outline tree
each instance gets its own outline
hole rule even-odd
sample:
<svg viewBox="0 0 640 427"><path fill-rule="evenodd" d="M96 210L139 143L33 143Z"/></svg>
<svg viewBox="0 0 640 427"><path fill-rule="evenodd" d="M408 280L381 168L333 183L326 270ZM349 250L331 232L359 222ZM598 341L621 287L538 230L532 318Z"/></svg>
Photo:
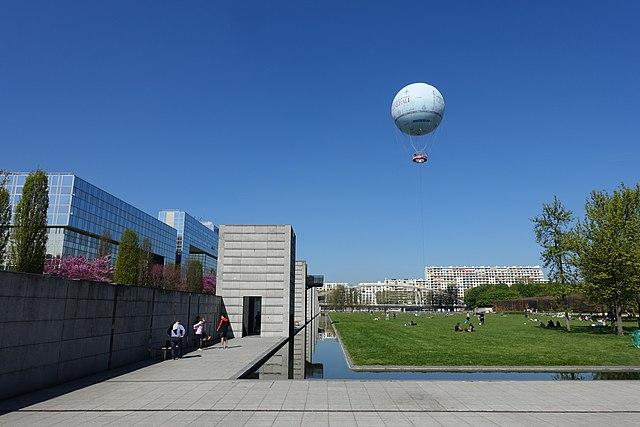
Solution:
<svg viewBox="0 0 640 427"><path fill-rule="evenodd" d="M110 256L88 260L83 257L75 257L71 256L59 257L50 257L45 260L44 273L50 275L75 280L87 280L110 283L113 271L111 264Z"/></svg>
<svg viewBox="0 0 640 427"><path fill-rule="evenodd" d="M134 285L138 284L138 280L140 251L137 233L131 229L125 229L123 233L119 244L114 276L114 282L119 284Z"/></svg>
<svg viewBox="0 0 640 427"><path fill-rule="evenodd" d="M554 293L562 304L565 315L565 322L567 331L571 331L567 297L572 291L572 286L575 282L576 277L575 270L570 261L574 254L574 242L572 229L574 220L572 212L564 206L556 196L550 204L543 204L542 214L532 219L536 241L542 248L541 256L544 266L549 269L549 276L555 284Z"/></svg>
<svg viewBox="0 0 640 427"><path fill-rule="evenodd" d="M202 293L203 287L203 268L202 263L198 260L190 260L188 264L187 271L187 289L191 292L198 293Z"/></svg>
<svg viewBox="0 0 640 427"><path fill-rule="evenodd" d="M346 297L345 293L346 289L343 285L338 285L337 287L329 292L328 299L329 305L335 310L343 310L345 306L346 301Z"/></svg>
<svg viewBox="0 0 640 427"><path fill-rule="evenodd" d="M41 169L29 174L25 181L21 198L16 207L15 213L11 254L13 267L18 271L33 273L43 273L46 252L47 232L47 213L49 201L48 194L48 181L47 176Z"/></svg>
<svg viewBox="0 0 640 427"><path fill-rule="evenodd" d="M505 284L499 284L491 285L482 285L465 291L464 300L465 304L470 308L493 306L494 302L500 300L519 299L521 296L516 289L512 288Z"/></svg>
<svg viewBox="0 0 640 427"><path fill-rule="evenodd" d="M616 330L618 335L623 335L622 314L623 308L637 298L640 272L640 244L637 240L640 236L640 187L629 188L622 185L610 195L603 191L594 191L587 201L585 209L586 213L584 221L579 223L577 229L577 263L585 282L585 291L590 298L610 307L616 317Z"/></svg>
<svg viewBox="0 0 640 427"><path fill-rule="evenodd" d="M173 264L168 264L164 266L162 276L162 288L169 290L185 290L186 285L182 277L181 271L180 267Z"/></svg>
<svg viewBox="0 0 640 427"><path fill-rule="evenodd" d="M97 258L101 258L112 255L112 238L111 234L108 230L104 230L100 236L99 241L97 253Z"/></svg>
<svg viewBox="0 0 640 427"><path fill-rule="evenodd" d="M151 270L153 263L153 256L151 242L149 238L145 237L142 242L139 253L139 264L138 279L138 283L143 286L150 286L152 283L151 274Z"/></svg>
<svg viewBox="0 0 640 427"><path fill-rule="evenodd" d="M11 214L10 196L8 191L5 187L6 181L6 176L0 170L0 269L5 265L5 260L10 236Z"/></svg>
<svg viewBox="0 0 640 427"><path fill-rule="evenodd" d="M217 294L216 293L216 277L214 276L207 275L203 276L203 293L213 295Z"/></svg>

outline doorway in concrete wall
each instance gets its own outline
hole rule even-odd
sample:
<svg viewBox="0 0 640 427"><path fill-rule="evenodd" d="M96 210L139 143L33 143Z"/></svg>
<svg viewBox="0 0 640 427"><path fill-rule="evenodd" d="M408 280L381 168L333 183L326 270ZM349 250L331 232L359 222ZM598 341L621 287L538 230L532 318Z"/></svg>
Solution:
<svg viewBox="0 0 640 427"><path fill-rule="evenodd" d="M245 296L243 299L243 327L242 336L255 335L260 335L261 331L261 297L253 296Z"/></svg>

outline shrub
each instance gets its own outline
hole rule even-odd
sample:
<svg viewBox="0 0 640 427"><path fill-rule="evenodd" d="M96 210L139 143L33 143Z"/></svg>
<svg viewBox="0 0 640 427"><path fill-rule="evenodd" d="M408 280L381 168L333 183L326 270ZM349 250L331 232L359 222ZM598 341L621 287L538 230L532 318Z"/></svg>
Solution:
<svg viewBox="0 0 640 427"><path fill-rule="evenodd" d="M111 282L113 272L110 256L101 257L93 260L88 260L81 256L66 256L62 257L48 258L45 260L44 273L50 275L75 280L88 280L107 283Z"/></svg>
<svg viewBox="0 0 640 427"><path fill-rule="evenodd" d="M217 277L208 275L203 277L203 288L202 293L206 294L215 295L216 293L216 278Z"/></svg>
<svg viewBox="0 0 640 427"><path fill-rule="evenodd" d="M135 285L138 284L139 272L139 268L140 250L138 242L138 234L133 230L129 229L125 229L123 233L119 244L114 276L114 281L119 284Z"/></svg>

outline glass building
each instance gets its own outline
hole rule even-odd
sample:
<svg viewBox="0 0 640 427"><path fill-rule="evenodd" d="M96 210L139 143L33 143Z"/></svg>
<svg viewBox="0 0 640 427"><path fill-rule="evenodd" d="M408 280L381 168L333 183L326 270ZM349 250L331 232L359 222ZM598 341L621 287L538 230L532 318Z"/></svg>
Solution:
<svg viewBox="0 0 640 427"><path fill-rule="evenodd" d="M49 205L47 216L48 237L47 244L47 254L53 256L83 256L90 259L97 257L101 234L109 233L114 260L117 253L117 245L125 228L133 229L138 235L140 244L146 237L150 240L152 252L157 262L170 263L175 262L175 249L177 234L175 229L105 191L70 173L48 173ZM5 186L9 192L12 213L20 199L27 173L10 173Z"/></svg>
<svg viewBox="0 0 640 427"><path fill-rule="evenodd" d="M210 221L199 221L184 211L168 209L160 211L158 215L159 220L171 226L177 230L177 244L175 247L175 253L176 263L181 265L185 270L189 261L194 260L200 261L203 266L203 274L215 275L217 268L219 229Z"/></svg>

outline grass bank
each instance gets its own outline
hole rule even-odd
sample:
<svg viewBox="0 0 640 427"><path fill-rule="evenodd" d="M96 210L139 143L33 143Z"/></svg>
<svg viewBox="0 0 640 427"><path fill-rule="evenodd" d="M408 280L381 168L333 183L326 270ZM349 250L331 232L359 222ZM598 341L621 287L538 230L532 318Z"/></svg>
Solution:
<svg viewBox="0 0 640 427"><path fill-rule="evenodd" d="M480 327L474 317L471 322L476 326L476 333L456 333L453 329L457 321L463 325L465 315L428 315L398 314L396 318L386 320L383 313L331 313L330 316L354 364L359 365L480 365L484 366L507 365L519 366L536 365L556 366L565 365L613 365L640 366L640 349L633 347L630 336L619 337L611 333L594 331L589 322L572 321L572 332L567 332L563 329L548 329L539 327L539 322L547 322L550 317L537 316L538 323L525 319L523 315L487 315L485 324ZM629 331L635 329L635 322L628 322ZM417 322L417 326L404 326L411 321Z"/></svg>

